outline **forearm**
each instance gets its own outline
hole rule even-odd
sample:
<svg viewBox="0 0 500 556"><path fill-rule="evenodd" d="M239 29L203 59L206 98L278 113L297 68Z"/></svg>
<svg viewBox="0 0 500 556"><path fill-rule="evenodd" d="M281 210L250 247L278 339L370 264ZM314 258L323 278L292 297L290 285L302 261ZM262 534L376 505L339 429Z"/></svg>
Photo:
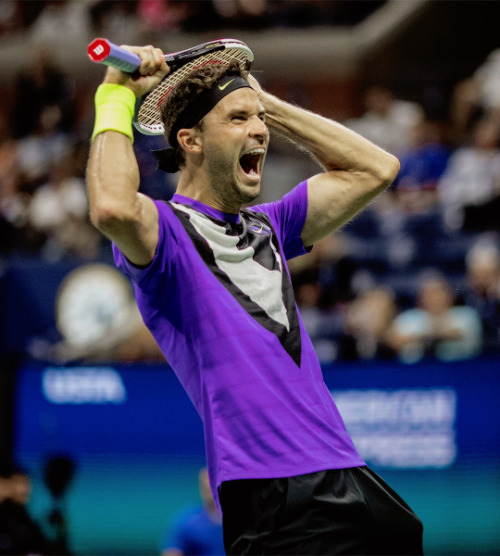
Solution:
<svg viewBox="0 0 500 556"><path fill-rule="evenodd" d="M92 144L87 173L87 179L91 218L95 226L107 237L115 243L131 262L140 265L148 264L153 258L157 242L157 212L152 200L138 192L140 182L138 165L133 151L131 139L121 132L108 130L98 134Z"/></svg>
<svg viewBox="0 0 500 556"><path fill-rule="evenodd" d="M87 180L92 222L106 234L105 225L114 218L123 218L132 212L136 204L139 184L139 173L136 159L132 146L133 137L132 124L135 102L135 93L129 88L121 84L111 83L105 81L96 92L95 99L96 115L87 175Z"/></svg>
<svg viewBox="0 0 500 556"><path fill-rule="evenodd" d="M106 226L111 226L114 220L126 219L131 217L136 208L140 181L138 167L131 141L128 136L116 131L107 130L97 135L92 143L87 171L87 182L92 222L106 234Z"/></svg>
<svg viewBox="0 0 500 556"><path fill-rule="evenodd" d="M140 181L138 165L132 145L133 138L132 123L136 97L141 96L156 86L168 73L169 69L166 64L161 50L149 47L125 47L134 52L141 58L141 65L138 71L140 76L132 76L111 67L107 70L103 83L96 92L96 120L87 172L87 181L92 222L105 235L114 242L131 262L140 265L148 264L154 256L158 239L158 216L155 204L151 199L138 192Z"/></svg>
<svg viewBox="0 0 500 556"><path fill-rule="evenodd" d="M289 104L267 93L263 93L260 97L266 111L266 123L294 142L300 147L310 152L327 171L334 170L342 170L356 172L369 172L383 180L389 182L393 180L399 168L399 164L396 158L341 124L298 107Z"/></svg>
<svg viewBox="0 0 500 556"><path fill-rule="evenodd" d="M310 153L324 168L324 172L308 179L308 206L306 219L301 235L304 245L311 245L343 225L349 220L377 195L389 186L395 178L399 170L399 163L398 159L341 124L282 101L262 90L256 81L251 81L266 112L266 123L273 128Z"/></svg>

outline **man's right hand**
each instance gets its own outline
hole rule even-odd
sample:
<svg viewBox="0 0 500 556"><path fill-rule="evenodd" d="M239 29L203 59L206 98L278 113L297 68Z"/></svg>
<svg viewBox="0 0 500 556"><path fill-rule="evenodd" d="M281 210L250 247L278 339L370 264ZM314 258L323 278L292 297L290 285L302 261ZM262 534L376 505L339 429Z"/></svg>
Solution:
<svg viewBox="0 0 500 556"><path fill-rule="evenodd" d="M109 66L106 72L103 83L119 84L126 86L132 90L137 98L148 92L158 85L168 74L170 70L164 59L164 55L161 49L150 46L139 47L124 45L120 46L138 55L141 59L141 64L138 70L133 74L123 72L113 67Z"/></svg>

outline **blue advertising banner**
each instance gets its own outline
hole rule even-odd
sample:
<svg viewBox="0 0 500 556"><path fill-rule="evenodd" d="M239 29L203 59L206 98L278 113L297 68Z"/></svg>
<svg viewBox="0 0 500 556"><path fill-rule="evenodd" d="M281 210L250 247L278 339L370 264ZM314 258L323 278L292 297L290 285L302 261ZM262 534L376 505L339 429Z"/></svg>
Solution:
<svg viewBox="0 0 500 556"><path fill-rule="evenodd" d="M204 447L201 421L171 370L165 366L130 365L122 366L49 367L25 366L18 371L15 456L31 472L35 486L30 509L43 524L52 503L43 481L43 469L50 456L63 453L75 461L76 475L66 495L71 547L76 554L159 554L159 541L181 508L197 501L197 470L204 465ZM367 463L404 497L424 522L426 554L500 554L500 384L499 359L484 359L449 364L434 362L405 366L396 363L344 364L324 368L324 379L340 410L357 447Z"/></svg>

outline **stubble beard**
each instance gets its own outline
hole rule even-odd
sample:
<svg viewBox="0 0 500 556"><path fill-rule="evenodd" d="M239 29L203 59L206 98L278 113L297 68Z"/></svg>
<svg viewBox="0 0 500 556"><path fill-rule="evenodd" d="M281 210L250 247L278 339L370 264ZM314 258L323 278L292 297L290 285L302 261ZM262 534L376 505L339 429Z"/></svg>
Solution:
<svg viewBox="0 0 500 556"><path fill-rule="evenodd" d="M211 176L212 188L216 197L223 203L239 209L243 205L250 203L256 199L260 193L260 185L246 186L238 182L234 166L226 161L218 160L213 162Z"/></svg>

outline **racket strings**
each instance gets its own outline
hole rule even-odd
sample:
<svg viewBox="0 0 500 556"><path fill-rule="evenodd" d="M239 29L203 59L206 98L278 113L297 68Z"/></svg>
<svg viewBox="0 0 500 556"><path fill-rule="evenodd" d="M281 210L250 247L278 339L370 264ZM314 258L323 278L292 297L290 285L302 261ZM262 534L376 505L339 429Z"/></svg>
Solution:
<svg viewBox="0 0 500 556"><path fill-rule="evenodd" d="M163 134L163 125L161 121L160 108L161 104L171 91L174 88L191 72L201 67L212 64L228 64L234 60L238 61L243 69L247 69L249 65L249 60L247 54L243 51L236 48L229 48L222 51L209 53L203 55L189 62L165 78L144 100L139 110L137 120L142 127L152 133L159 134Z"/></svg>

